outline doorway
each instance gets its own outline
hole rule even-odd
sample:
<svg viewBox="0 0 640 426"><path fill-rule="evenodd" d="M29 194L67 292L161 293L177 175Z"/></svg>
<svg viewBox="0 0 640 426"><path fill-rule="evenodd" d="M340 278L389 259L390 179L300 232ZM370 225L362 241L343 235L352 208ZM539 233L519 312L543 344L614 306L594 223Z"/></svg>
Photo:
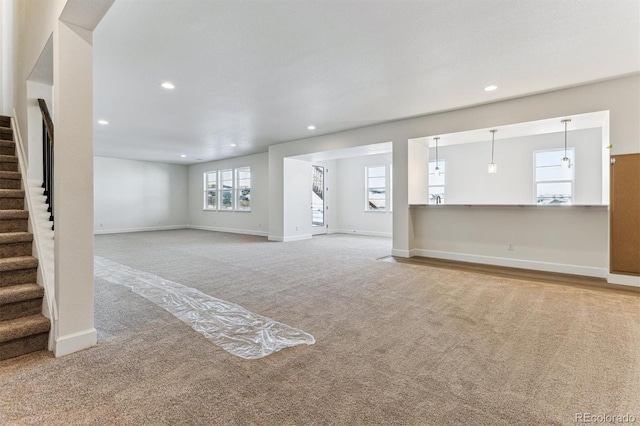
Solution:
<svg viewBox="0 0 640 426"><path fill-rule="evenodd" d="M324 166L314 165L312 167L311 210L312 235L326 234L328 226L326 218L326 211L328 208L326 201L326 176L327 171Z"/></svg>

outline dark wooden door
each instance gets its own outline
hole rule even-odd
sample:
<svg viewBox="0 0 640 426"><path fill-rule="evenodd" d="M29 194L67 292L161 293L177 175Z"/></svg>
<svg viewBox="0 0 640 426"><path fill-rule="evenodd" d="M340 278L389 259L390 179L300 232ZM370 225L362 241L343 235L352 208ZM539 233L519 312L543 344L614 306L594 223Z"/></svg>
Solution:
<svg viewBox="0 0 640 426"><path fill-rule="evenodd" d="M610 272L631 275L640 275L640 154L612 155L610 182L611 184L610 215Z"/></svg>

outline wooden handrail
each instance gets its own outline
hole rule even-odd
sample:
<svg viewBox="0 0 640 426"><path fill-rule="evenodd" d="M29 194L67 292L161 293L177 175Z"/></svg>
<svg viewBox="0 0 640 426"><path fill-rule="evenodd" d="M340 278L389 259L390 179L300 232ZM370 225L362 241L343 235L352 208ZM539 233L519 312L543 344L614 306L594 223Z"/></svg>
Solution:
<svg viewBox="0 0 640 426"><path fill-rule="evenodd" d="M42 144L43 151L42 155L43 165L43 182L42 186L44 189L43 195L45 195L48 206L47 210L50 214L49 220L53 222L54 218L54 198L53 194L54 188L53 182L54 178L53 167L54 169L54 127L53 122L45 101L42 99L38 99L38 101L42 115L43 121L42 130L43 146Z"/></svg>
<svg viewBox="0 0 640 426"><path fill-rule="evenodd" d="M53 122L46 103L44 99L38 99L38 101L42 115L44 123L52 145L53 145L54 141L54 127Z"/></svg>

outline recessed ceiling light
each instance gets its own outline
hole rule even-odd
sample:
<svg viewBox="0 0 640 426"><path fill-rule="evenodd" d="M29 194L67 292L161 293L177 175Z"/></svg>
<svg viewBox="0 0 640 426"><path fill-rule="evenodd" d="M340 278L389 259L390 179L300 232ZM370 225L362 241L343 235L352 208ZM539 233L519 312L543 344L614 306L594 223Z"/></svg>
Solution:
<svg viewBox="0 0 640 426"><path fill-rule="evenodd" d="M487 91L493 91L497 89L498 87L494 85L492 85L485 87L484 90Z"/></svg>
<svg viewBox="0 0 640 426"><path fill-rule="evenodd" d="M175 85L170 82L164 82L160 85L164 88L167 89L174 89L175 87Z"/></svg>
<svg viewBox="0 0 640 426"><path fill-rule="evenodd" d="M317 128L313 125L310 125L306 128L309 130L314 130Z"/></svg>
<svg viewBox="0 0 640 426"><path fill-rule="evenodd" d="M182 158L186 158L186 155L185 154L181 154L180 157Z"/></svg>
<svg viewBox="0 0 640 426"><path fill-rule="evenodd" d="M231 147L235 147L238 146L234 143L231 143L230 146Z"/></svg>
<svg viewBox="0 0 640 426"><path fill-rule="evenodd" d="M97 120L98 124L104 125L108 125L109 123L108 121L104 120L98 120L98 122Z"/></svg>

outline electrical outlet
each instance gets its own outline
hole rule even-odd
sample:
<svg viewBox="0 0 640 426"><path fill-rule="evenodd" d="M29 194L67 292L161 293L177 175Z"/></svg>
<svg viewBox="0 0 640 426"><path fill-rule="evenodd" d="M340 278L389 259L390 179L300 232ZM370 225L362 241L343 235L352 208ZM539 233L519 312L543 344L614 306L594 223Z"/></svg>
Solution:
<svg viewBox="0 0 640 426"><path fill-rule="evenodd" d="M300 226L296 225L296 231L299 231L299 227Z"/></svg>
<svg viewBox="0 0 640 426"><path fill-rule="evenodd" d="M508 242L508 249L506 250L513 251L514 251L514 243L510 242L509 244Z"/></svg>

